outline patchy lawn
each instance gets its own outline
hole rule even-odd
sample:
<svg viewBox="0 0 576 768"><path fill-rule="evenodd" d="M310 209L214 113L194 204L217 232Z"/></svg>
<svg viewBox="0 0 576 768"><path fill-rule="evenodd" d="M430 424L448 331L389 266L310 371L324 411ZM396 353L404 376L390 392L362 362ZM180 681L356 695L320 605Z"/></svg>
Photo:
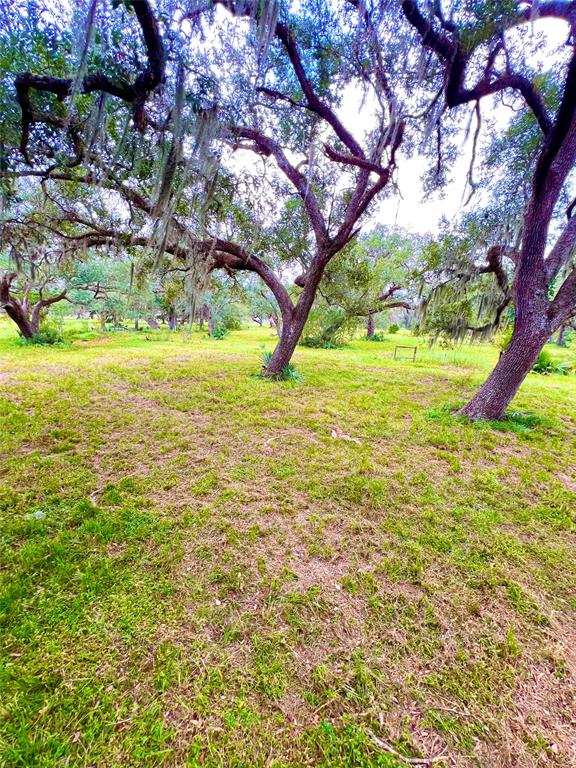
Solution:
<svg viewBox="0 0 576 768"><path fill-rule="evenodd" d="M416 343L401 335L383 343L357 341L345 350L298 350L295 360L305 382L279 385L255 377L263 350L275 342L268 329L244 330L217 342L198 334L122 333L57 348L18 347L5 324L0 345L0 460L1 572L0 765L14 767L157 766L283 768L300 766L401 768L408 759L444 757L437 765L490 768L576 765L576 535L576 377L530 375L513 407L520 413L502 427L459 423L442 407L467 398L497 359L491 346L444 351L421 346L415 363L391 357L395 343Z"/></svg>

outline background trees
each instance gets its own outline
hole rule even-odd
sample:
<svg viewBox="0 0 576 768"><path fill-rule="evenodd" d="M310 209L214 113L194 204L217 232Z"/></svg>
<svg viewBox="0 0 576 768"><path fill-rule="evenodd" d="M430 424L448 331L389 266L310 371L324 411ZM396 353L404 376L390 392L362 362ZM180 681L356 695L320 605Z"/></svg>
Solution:
<svg viewBox="0 0 576 768"><path fill-rule="evenodd" d="M19 173L113 189L131 210L130 229L143 228L143 213L156 221L147 236L147 245L196 267L203 261L205 272L221 268L256 272L275 295L282 317L282 334L268 369L273 376L285 367L300 336L327 263L357 235L358 225L372 202L390 182L405 129L399 98L393 92L394 77L374 40L383 14L362 12L352 3L336 9L326 2L296 11L284 3L271 16L260 3L213 2L206 7L208 15L172 7L162 32L158 15L147 1L126 5L136 13L136 26L120 8L95 13L88 23L80 57L69 56L64 64L75 68L74 77L54 77L25 71L16 73L16 93L22 114L20 154L36 167ZM226 187L226 172L220 172L238 151L264 159L266 181L274 189L276 212L271 213L280 226L282 207L299 199L307 254L306 269L299 280L300 292L294 301L266 260L254 252L259 242L221 237L235 205L236 188ZM353 134L339 113L343 95L355 88L373 101L371 124ZM126 54L131 66L120 65L137 29L146 62ZM130 120L141 134L122 131L121 103L130 105ZM67 35L66 22L49 31L62 45ZM200 38L210 24L211 46L202 46ZM126 242L126 227L107 233ZM111 43L118 39L121 53L112 59ZM53 95L69 104L66 110L54 104ZM50 105L42 111L37 101ZM214 10L223 6L229 15ZM215 190L223 183L223 196Z"/></svg>
<svg viewBox="0 0 576 768"><path fill-rule="evenodd" d="M390 233L380 227L372 232L359 238L352 243L328 265L319 288L319 299L304 332L304 342L310 345L323 346L337 345L356 330L360 324L365 325L367 338L374 336L375 318L379 313L395 309L414 310L414 286L411 272L415 243L405 235Z"/></svg>
<svg viewBox="0 0 576 768"><path fill-rule="evenodd" d="M10 215L3 218L2 225L2 250L0 254L0 305L17 326L24 339L32 340L40 335L41 323L48 310L56 304L65 301L83 304L101 302L111 290L109 280L113 267L108 261L90 262L85 240L77 240L53 229L51 223L54 207L50 200L41 200L36 194L20 198L17 204L12 205Z"/></svg>
<svg viewBox="0 0 576 768"><path fill-rule="evenodd" d="M449 225L445 222L438 237L426 243L421 249L417 271L422 300L420 321L422 329L437 338L443 336L456 341L472 341L488 339L511 318L512 287L515 264L515 251L512 244L506 244L499 207L490 206L465 213L459 222Z"/></svg>

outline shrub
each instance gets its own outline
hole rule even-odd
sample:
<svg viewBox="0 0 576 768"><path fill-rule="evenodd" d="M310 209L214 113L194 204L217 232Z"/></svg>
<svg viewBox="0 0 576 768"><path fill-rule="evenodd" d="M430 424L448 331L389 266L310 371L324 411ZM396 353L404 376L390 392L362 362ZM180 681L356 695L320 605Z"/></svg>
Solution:
<svg viewBox="0 0 576 768"><path fill-rule="evenodd" d="M378 332L371 335L373 336L367 337L367 340L377 342L382 342L387 341L387 337L382 333Z"/></svg>
<svg viewBox="0 0 576 768"><path fill-rule="evenodd" d="M20 343L27 345L54 345L63 343L62 333L60 328L52 324L47 323L42 325L38 333L33 338L29 339L26 338L20 334Z"/></svg>
<svg viewBox="0 0 576 768"><path fill-rule="evenodd" d="M327 349L336 349L341 348L344 344L325 339L315 336L303 336L300 341L299 345L310 348Z"/></svg>
<svg viewBox="0 0 576 768"><path fill-rule="evenodd" d="M313 348L334 349L344 346L352 335L355 328L355 321L347 317L341 308L321 305L312 309L309 316L302 336L299 342L300 345Z"/></svg>
<svg viewBox="0 0 576 768"><path fill-rule="evenodd" d="M532 370L537 373L545 375L554 374L568 375L572 369L572 364L567 361L559 362L555 361L549 351L544 348L540 353L534 365Z"/></svg>
<svg viewBox="0 0 576 768"><path fill-rule="evenodd" d="M240 317L234 316L235 315L230 315L224 319L224 326L228 331L237 330L241 330L242 326Z"/></svg>
<svg viewBox="0 0 576 768"><path fill-rule="evenodd" d="M396 334L399 330L399 325L397 324L391 324L388 329L388 332L391 334Z"/></svg>
<svg viewBox="0 0 576 768"><path fill-rule="evenodd" d="M215 327L212 331L208 333L209 338L212 338L217 340L221 340L225 338L228 333L228 329L225 326L221 325Z"/></svg>

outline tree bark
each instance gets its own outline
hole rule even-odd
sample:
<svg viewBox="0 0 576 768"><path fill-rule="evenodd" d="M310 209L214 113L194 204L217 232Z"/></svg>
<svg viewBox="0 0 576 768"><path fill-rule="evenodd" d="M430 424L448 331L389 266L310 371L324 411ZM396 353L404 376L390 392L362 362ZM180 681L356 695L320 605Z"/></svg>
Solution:
<svg viewBox="0 0 576 768"><path fill-rule="evenodd" d="M558 334L557 340L556 343L557 345L562 347L566 346L565 335L566 326L563 324L560 328Z"/></svg>
<svg viewBox="0 0 576 768"><path fill-rule="evenodd" d="M270 377L277 376L282 373L290 361L300 338L306 322L307 314L304 316L300 316L289 321L284 320L279 340L271 358L265 373Z"/></svg>
<svg viewBox="0 0 576 768"><path fill-rule="evenodd" d="M311 268L307 273L302 292L296 306L282 304L280 307L282 316L282 327L279 340L265 372L267 376L274 377L282 373L290 361L303 331L315 298L317 288L322 276L328 257L320 253L315 259Z"/></svg>
<svg viewBox="0 0 576 768"><path fill-rule="evenodd" d="M155 318L151 317L147 317L149 318L146 318L146 322L150 328L155 330L160 328L158 327L160 327L158 323Z"/></svg>
<svg viewBox="0 0 576 768"><path fill-rule="evenodd" d="M367 318L366 334L368 339L373 338L375 333L375 325L374 318L373 314L369 314Z"/></svg>
<svg viewBox="0 0 576 768"><path fill-rule="evenodd" d="M274 314L270 316L269 321L270 319L270 326L274 328L277 336L280 337L282 330L282 322L278 316Z"/></svg>
<svg viewBox="0 0 576 768"><path fill-rule="evenodd" d="M168 320L169 330L174 331L172 330L176 330L177 324L176 312L173 306L169 308L168 316Z"/></svg>
<svg viewBox="0 0 576 768"><path fill-rule="evenodd" d="M481 387L471 401L458 412L472 420L487 419L502 419L508 406L514 397L525 378L532 369L540 352L550 336L550 328L536 332L530 329L515 331L508 347L487 380Z"/></svg>

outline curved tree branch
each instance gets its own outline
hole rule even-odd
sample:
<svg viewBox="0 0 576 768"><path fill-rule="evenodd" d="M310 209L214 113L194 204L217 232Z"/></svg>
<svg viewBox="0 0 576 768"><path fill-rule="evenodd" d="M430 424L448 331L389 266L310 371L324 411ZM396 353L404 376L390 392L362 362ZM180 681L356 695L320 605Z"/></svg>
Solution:
<svg viewBox="0 0 576 768"><path fill-rule="evenodd" d="M82 78L78 92L86 94L96 92L106 93L132 104L133 120L138 130L143 131L147 123L144 108L146 100L162 81L164 77L166 55L158 23L148 0L130 0L141 28L147 52L148 63L144 70L140 72L132 84L122 79L113 80L103 73L89 74ZM31 97L32 90L55 94L60 100L72 95L76 79L48 77L27 72L21 72L15 78L16 91L22 114L22 127L20 149L25 159L29 164L28 145L31 126L38 122L45 122L60 128L66 127L67 121L48 112L38 112L34 109Z"/></svg>

